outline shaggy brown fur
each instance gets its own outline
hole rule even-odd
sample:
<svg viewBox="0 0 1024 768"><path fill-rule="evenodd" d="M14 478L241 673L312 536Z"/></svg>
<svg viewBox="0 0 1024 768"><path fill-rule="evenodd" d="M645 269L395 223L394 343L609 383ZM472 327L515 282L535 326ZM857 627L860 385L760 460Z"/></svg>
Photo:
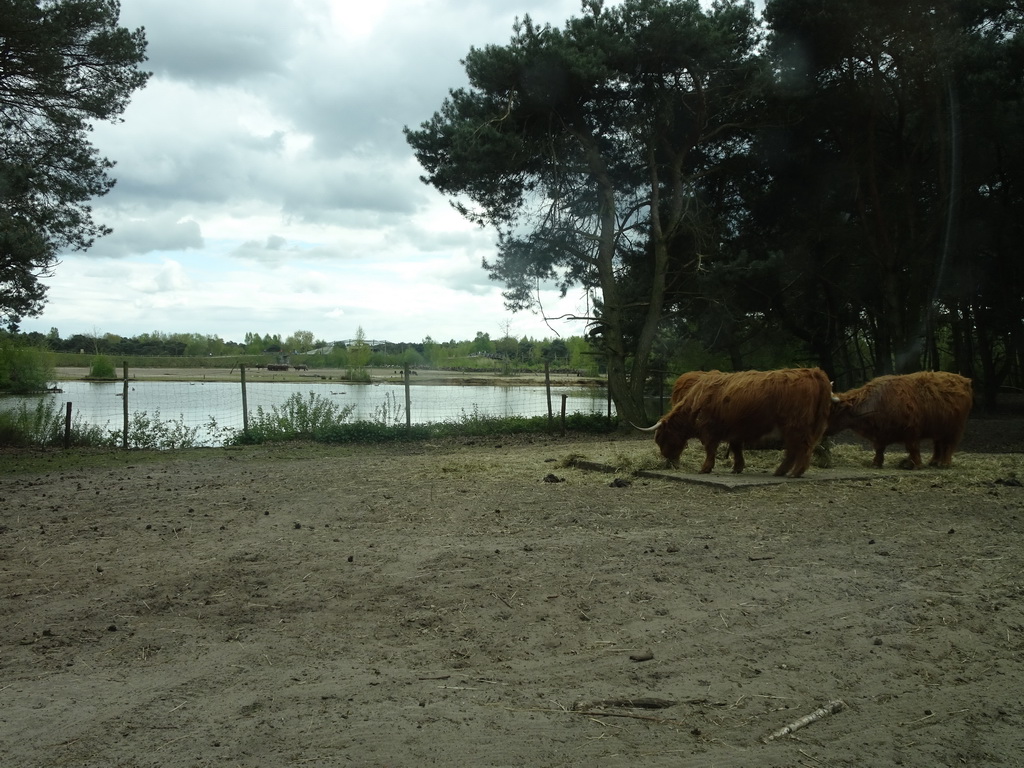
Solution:
<svg viewBox="0 0 1024 768"><path fill-rule="evenodd" d="M767 435L776 434L782 439L784 458L774 474L800 477L809 466L814 448L820 441L827 427L832 400L832 385L822 370L806 368L728 373L713 371L689 378L681 390L679 379L673 392L674 408L654 426L656 444L671 465L676 466L689 438L697 437L705 448L706 458L699 472L708 474L714 468L717 446L726 441L734 457L733 473L743 472L745 464L742 450L744 443L751 443Z"/></svg>
<svg viewBox="0 0 1024 768"><path fill-rule="evenodd" d="M933 453L929 465L949 468L954 453L963 435L973 403L972 380L959 375L943 372L919 372L906 375L891 375L878 377L859 387L840 394L829 420L828 435L847 429L870 441L875 449L874 466L882 467L887 446L894 443L903 443L909 454L909 463L916 469L922 465L919 444L921 439L932 439Z"/></svg>

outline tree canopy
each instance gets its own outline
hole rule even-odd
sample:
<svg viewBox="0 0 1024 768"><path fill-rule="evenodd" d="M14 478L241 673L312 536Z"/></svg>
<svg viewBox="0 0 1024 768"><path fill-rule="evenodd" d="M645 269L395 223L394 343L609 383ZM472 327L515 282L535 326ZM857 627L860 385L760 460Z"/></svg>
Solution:
<svg viewBox="0 0 1024 768"><path fill-rule="evenodd" d="M608 9L600 2L586 3L582 16L568 20L563 30L534 24L528 16L516 23L510 44L471 49L464 62L471 87L453 91L433 118L405 135L427 173L425 180L450 197L467 218L495 227L499 237L497 256L484 264L494 278L505 283L507 305L518 310L532 306L539 281L555 281L564 293L575 285L592 292L594 337L600 340L608 367L609 385L622 418L645 420L644 387L672 270L692 268L711 233L694 190L696 179L725 167L741 144L745 107L758 85L758 27L751 2L719 2L706 11L698 1L628 0ZM644 286L638 290L636 275L643 274Z"/></svg>
<svg viewBox="0 0 1024 768"><path fill-rule="evenodd" d="M40 315L45 298L45 286L40 282L57 264L60 252L89 249L95 239L111 231L93 218L89 201L110 191L115 181L108 175L114 163L100 155L87 138L95 121L115 121L123 113L133 92L144 85L149 75L138 68L145 59L144 29L129 30L119 26L120 4L114 0L0 0L0 322L15 329L23 317Z"/></svg>
<svg viewBox="0 0 1024 768"><path fill-rule="evenodd" d="M484 264L514 310L533 307L540 282L590 292L592 332L609 364L609 385L622 418L640 418L649 366L667 368L683 348L725 354L735 368L817 363L844 386L884 373L946 368L977 378L989 398L1006 381L1024 385L1024 263L1020 258L1024 151L1018 137L1024 118L1024 12L1014 0L849 0L767 0L760 20L749 3L721 0L706 8L694 0L626 0L610 9L594 0L560 29L517 20L509 45L470 49L464 63L470 87L453 90L433 118L406 134L429 183L448 196L464 215L498 232L497 254Z"/></svg>

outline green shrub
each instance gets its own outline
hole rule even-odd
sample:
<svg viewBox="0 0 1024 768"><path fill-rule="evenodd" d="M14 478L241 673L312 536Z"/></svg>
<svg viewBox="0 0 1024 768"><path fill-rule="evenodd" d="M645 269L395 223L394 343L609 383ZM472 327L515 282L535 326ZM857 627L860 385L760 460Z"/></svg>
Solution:
<svg viewBox="0 0 1024 768"><path fill-rule="evenodd" d="M15 394L25 394L45 391L55 378L52 353L38 347L18 346L8 340L0 341L0 391Z"/></svg>
<svg viewBox="0 0 1024 768"><path fill-rule="evenodd" d="M353 405L344 406L310 391L308 399L297 393L293 394L280 406L271 406L269 410L258 408L256 414L250 416L248 430L225 435L225 444L261 443L294 440L307 440L324 441L324 437L347 419L354 409Z"/></svg>
<svg viewBox="0 0 1024 768"><path fill-rule="evenodd" d="M146 411L133 412L129 420L127 439L127 448L169 450L195 447L199 427L190 427L185 424L183 414L179 420L162 420L158 408L151 418ZM123 430L110 431L110 439L117 445L123 444L124 440Z"/></svg>
<svg viewBox="0 0 1024 768"><path fill-rule="evenodd" d="M546 416L526 417L483 417L476 408L453 421L405 426L403 406L398 405L397 398L389 394L384 404L376 409L373 418L347 422L355 406L341 406L328 399L310 392L308 399L294 393L282 406L272 406L268 412L259 407L255 415L250 416L248 432L219 428L212 420L209 429L228 445L254 444L295 440L309 440L325 443L379 443L423 440L440 437L497 436L516 434L540 434L552 431L552 424ZM578 432L604 434L616 430L616 425L600 414L573 414L566 417L566 428ZM553 429L561 429L561 420L555 419Z"/></svg>
<svg viewBox="0 0 1024 768"><path fill-rule="evenodd" d="M23 402L18 407L0 411L0 445L16 447L60 447L64 445L66 413L53 399L42 398L32 407ZM128 448L165 450L195 447L199 427L187 427L183 418L176 420L162 420L157 410L152 417L144 411L133 413L129 421ZM99 425L83 421L76 413L72 418L68 447L122 447L124 440L123 429L112 429L109 422Z"/></svg>
<svg viewBox="0 0 1024 768"><path fill-rule="evenodd" d="M0 411L0 445L19 447L56 447L64 445L66 414L53 399L42 398L32 407L23 402L16 408ZM72 419L69 437L70 447L101 447L114 445L109 432L102 427L84 422L76 414Z"/></svg>
<svg viewBox="0 0 1024 768"><path fill-rule="evenodd" d="M89 378L98 379L117 379L116 369L110 358L104 355L95 355L90 362Z"/></svg>

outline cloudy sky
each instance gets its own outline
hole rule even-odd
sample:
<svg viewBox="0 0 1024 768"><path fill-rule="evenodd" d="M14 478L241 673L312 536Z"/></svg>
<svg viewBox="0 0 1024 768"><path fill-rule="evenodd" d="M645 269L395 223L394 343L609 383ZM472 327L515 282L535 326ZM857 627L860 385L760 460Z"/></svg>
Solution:
<svg viewBox="0 0 1024 768"><path fill-rule="evenodd" d="M436 190L418 180L422 172L402 134L403 126L417 127L439 108L449 89L466 84L461 60L472 46L508 43L517 15L559 26L581 11L577 0L178 0L122 0L122 26L146 28L151 81L133 99L120 124L96 126L92 142L115 163L116 188L93 205L97 219L116 230L85 253L65 254L50 285L45 313L21 324L24 331L132 335L147 332L192 332L241 341L247 331L286 335L304 329L325 340L351 339L361 326L367 338L400 341L471 339L478 333L549 338L583 333L584 324L505 311L499 285L489 281L480 261L494 254L494 234L464 222ZM581 295L543 295L547 315L586 311Z"/></svg>

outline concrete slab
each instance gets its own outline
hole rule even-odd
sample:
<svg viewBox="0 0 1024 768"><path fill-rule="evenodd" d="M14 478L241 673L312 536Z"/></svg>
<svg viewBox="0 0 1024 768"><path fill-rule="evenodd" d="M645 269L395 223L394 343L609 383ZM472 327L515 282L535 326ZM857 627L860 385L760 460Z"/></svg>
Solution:
<svg viewBox="0 0 1024 768"><path fill-rule="evenodd" d="M864 468L844 468L822 469L811 467L802 478L777 477L767 472L746 469L742 474L733 474L727 471L720 473L700 474L668 469L654 470L642 470L635 473L638 477L700 485L720 490L733 491L762 487L798 483L838 481L870 481L894 478L894 473ZM621 471L612 466L598 462L575 460L572 464L577 468L614 474Z"/></svg>

